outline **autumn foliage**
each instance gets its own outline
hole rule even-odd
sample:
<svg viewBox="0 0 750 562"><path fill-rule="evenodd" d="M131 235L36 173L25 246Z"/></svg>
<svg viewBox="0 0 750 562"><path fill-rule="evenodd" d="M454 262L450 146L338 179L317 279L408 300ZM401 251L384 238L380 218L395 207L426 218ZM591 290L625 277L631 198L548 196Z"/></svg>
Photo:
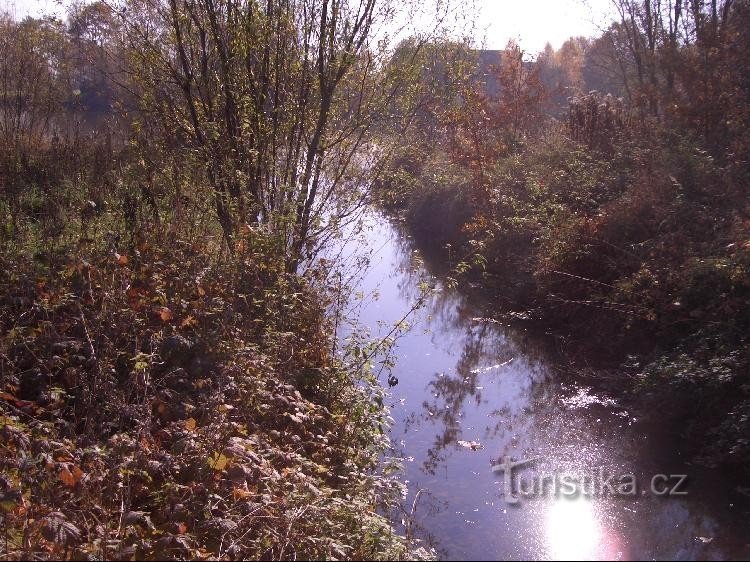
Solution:
<svg viewBox="0 0 750 562"><path fill-rule="evenodd" d="M403 558L409 546L377 511L401 496L400 484L375 472L386 444L382 391L367 366L332 353L334 329L327 317L334 293L328 282L330 264L310 263L320 216L338 193L322 174L332 159L343 177L364 125L341 131L342 100L373 80L370 67L352 83L346 71L359 62L349 41L362 45L372 22L372 2L365 3L352 32L350 14L335 1L328 17L289 2L265 3L267 11L253 11L257 3L169 2L128 2L136 11L116 11L103 2L73 8L66 24L54 19L0 20L0 412L0 557L7 559L176 559ZM301 52L323 28L321 63L301 68ZM361 104L351 126L369 111ZM226 66L230 49L243 52ZM339 200L339 211L360 199ZM242 10L247 19L240 25L233 17ZM303 26L308 41L295 34Z"/></svg>
<svg viewBox="0 0 750 562"><path fill-rule="evenodd" d="M645 409L659 412L677 428L688 422L692 431L688 449L705 463L741 467L750 458L748 416L750 258L748 113L749 103L747 47L750 7L745 1L701 2L624 1L616 3L620 18L596 38L572 38L556 51L550 47L535 57L523 58L515 44L499 53L500 63L490 72L455 70L455 78L464 90L434 115L444 117L444 135L437 142L423 143L418 129L413 138L381 187L386 206L404 214L418 238L476 281L491 289L499 308L523 309L547 331L554 328L572 371L596 363L607 380L620 380L623 392L638 391ZM489 77L498 77L500 91L494 96ZM477 51L480 62L492 52Z"/></svg>

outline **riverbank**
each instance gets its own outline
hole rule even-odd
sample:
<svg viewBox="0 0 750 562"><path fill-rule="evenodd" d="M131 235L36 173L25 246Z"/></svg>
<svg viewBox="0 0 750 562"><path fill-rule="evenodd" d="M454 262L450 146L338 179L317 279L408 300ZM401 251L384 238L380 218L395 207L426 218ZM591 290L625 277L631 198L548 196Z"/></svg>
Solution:
<svg viewBox="0 0 750 562"><path fill-rule="evenodd" d="M333 329L325 310L331 298L323 282L328 272L311 268L305 276L286 273L285 258L268 234L259 229L245 229L230 254L222 250L221 231L212 222L197 236L197 221L171 221L165 210L160 225L127 224L115 200L107 201L84 223L76 214L75 192L67 186L51 187L38 202L48 207L62 189L71 202L58 205L55 214L3 216L13 235L3 240L0 266L0 512L3 557L7 559L262 559L315 558L394 559L429 556L425 551L412 550L379 512L401 500L402 485L380 471L388 419L380 387L368 369L355 369L331 353ZM65 226L51 236L52 221Z"/></svg>
<svg viewBox="0 0 750 562"><path fill-rule="evenodd" d="M741 167L721 166L691 143L677 140L666 131L655 131L638 141L640 132L619 133L608 140L615 145L607 152L586 147L557 131L482 166L481 172L454 160L438 144L418 145L405 153L381 188L387 208L403 217L421 248L443 260L459 283L479 285L492 299L497 317L520 317L554 335L572 370L605 376L662 418L689 448L693 458L707 464L727 467L747 478L746 467L750 457L748 380L750 315L750 245L747 238L747 205L741 181Z"/></svg>

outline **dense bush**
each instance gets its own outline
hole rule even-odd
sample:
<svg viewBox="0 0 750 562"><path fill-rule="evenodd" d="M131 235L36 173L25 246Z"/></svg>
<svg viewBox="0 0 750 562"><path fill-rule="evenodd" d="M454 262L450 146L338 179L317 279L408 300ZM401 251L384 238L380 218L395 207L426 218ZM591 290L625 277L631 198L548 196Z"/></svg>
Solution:
<svg viewBox="0 0 750 562"><path fill-rule="evenodd" d="M57 212L66 219L54 237L47 227L57 216L25 217L0 256L0 413L2 419L0 465L4 555L9 558L282 558L403 557L407 547L374 508L401 496L399 484L374 472L387 441L383 434L386 419L378 384L366 374L354 374L331 355L324 270L310 270L305 277L287 273L279 244L260 228L247 228L230 254L221 253L221 231L216 224L194 237L195 223L159 228L135 217L138 236L128 236L128 207L118 204L115 190L100 213L83 219L75 213L78 189L66 183L36 195L43 206L58 188L70 198L57 201Z"/></svg>

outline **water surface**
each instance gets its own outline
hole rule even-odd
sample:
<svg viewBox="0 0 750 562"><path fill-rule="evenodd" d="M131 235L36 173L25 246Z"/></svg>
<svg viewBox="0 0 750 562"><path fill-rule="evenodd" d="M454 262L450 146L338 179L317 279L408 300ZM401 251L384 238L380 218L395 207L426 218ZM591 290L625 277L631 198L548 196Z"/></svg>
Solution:
<svg viewBox="0 0 750 562"><path fill-rule="evenodd" d="M400 516L412 532L429 541L443 559L745 559L750 556L747 512L734 501L731 488L708 470L682 461L676 449L652 437L659 433L652 419L646 422L611 398L582 383L560 375L550 354L517 323L511 324L431 275L429 265L421 265L415 247L402 228L373 213L365 219L364 244L357 244L351 235L341 254L349 259L349 275L359 294L349 309L355 327L367 327L373 336L386 335L421 297L420 282L437 287L421 308L409 316L412 328L400 336L394 349L396 386L390 389L389 402L394 420L391 435L396 455L404 458L404 478L408 485L407 514ZM687 474L687 480L679 489L688 495L658 496L652 490L652 477ZM525 486L526 498L515 488L507 495L505 476L491 467L502 461L537 459L516 471L512 486ZM613 494L603 483L611 475L620 483L635 482L635 495L626 487ZM678 482L677 477L655 481L660 493ZM576 495L559 486L564 474L575 484ZM380 375L385 386L387 373Z"/></svg>

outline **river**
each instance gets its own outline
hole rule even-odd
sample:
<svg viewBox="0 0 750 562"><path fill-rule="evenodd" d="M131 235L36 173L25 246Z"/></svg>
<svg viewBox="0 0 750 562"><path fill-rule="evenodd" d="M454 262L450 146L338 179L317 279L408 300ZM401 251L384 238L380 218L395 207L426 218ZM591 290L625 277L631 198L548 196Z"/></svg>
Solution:
<svg viewBox="0 0 750 562"><path fill-rule="evenodd" d="M436 549L441 559L746 559L750 556L747 509L737 504L731 487L716 473L683 460L660 430L654 416L645 421L612 398L584 383L559 374L544 341L528 333L521 322L508 323L457 289L451 288L431 272L442 269L421 262L410 238L400 226L373 212L366 217L360 239L349 234L341 249L357 297L348 306L349 323L338 332L367 328L373 337L386 335L420 298L422 281L437 288L409 318L411 328L399 337L393 350L396 363L392 373L399 382L389 390L394 454L404 460L403 478L408 487L407 514L396 520ZM508 471L509 462L528 461ZM380 375L385 387L387 374Z"/></svg>

